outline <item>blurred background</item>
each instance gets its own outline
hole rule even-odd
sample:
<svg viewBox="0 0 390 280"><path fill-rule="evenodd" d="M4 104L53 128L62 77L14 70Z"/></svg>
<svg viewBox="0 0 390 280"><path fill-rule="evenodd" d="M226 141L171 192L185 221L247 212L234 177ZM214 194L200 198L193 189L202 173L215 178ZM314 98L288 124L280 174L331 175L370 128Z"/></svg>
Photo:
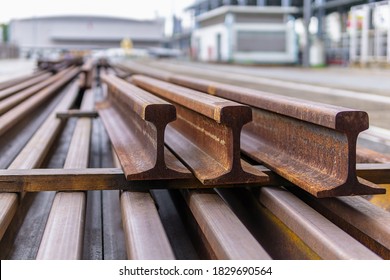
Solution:
<svg viewBox="0 0 390 280"><path fill-rule="evenodd" d="M321 67L327 65L377 65L381 66L390 64L390 6L389 1L331 0L175 0L161 1L145 0L141 1L107 0L29 1L13 0L0 9L0 59L12 58L35 59L43 57L53 59L66 56L81 55L117 57L124 56L178 57L185 59L213 62L278 65L302 65L308 67Z"/></svg>

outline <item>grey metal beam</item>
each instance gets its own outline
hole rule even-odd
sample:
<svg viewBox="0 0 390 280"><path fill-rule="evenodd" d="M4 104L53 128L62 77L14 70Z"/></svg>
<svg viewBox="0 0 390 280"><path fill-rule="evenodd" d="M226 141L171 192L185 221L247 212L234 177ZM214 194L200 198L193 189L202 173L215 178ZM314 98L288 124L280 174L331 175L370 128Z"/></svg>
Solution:
<svg viewBox="0 0 390 280"><path fill-rule="evenodd" d="M306 43L303 50L302 63L304 67L309 67L310 65L309 59L310 49L310 35L309 28L310 20L312 13L311 4L312 0L304 0L303 14L304 18L304 28L306 40Z"/></svg>

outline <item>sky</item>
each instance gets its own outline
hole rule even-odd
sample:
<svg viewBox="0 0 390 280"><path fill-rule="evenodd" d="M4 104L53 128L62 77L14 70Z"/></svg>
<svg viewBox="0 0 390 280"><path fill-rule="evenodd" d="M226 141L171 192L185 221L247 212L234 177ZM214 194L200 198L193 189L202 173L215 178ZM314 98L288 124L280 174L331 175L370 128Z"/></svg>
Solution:
<svg viewBox="0 0 390 280"><path fill-rule="evenodd" d="M157 15L163 17L169 17L173 14L180 16L183 14L183 9L191 5L196 0L3 0L0 6L0 23L7 23L9 20L14 19L38 16L61 15L98 15L113 16L137 19L154 19Z"/></svg>

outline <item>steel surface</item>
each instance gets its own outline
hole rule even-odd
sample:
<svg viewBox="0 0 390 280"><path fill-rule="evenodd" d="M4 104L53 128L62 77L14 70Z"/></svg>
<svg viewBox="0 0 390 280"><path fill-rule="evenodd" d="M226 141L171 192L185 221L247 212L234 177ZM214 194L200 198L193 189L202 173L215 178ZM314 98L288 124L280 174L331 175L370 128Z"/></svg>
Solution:
<svg viewBox="0 0 390 280"><path fill-rule="evenodd" d="M250 107L216 97L208 96L196 91L140 75L134 75L131 80L134 84L163 98L175 105L177 112L177 120L167 126L165 140L170 149L177 155L203 184L208 185L264 182L268 181L268 176L246 163L241 163L240 150L240 135L242 127L252 119Z"/></svg>
<svg viewBox="0 0 390 280"><path fill-rule="evenodd" d="M262 163L283 177L317 197L345 196L349 195L384 194L386 190L356 177L356 143L359 132L368 129L368 116L366 112L340 107L312 102L215 82L170 73L143 66L137 68L133 66L127 67L130 71L143 73L156 78L196 90L252 106L253 121L243 127L241 137L241 148L245 154L253 159Z"/></svg>
<svg viewBox="0 0 390 280"><path fill-rule="evenodd" d="M164 135L167 124L175 120L176 116L175 107L159 98L132 85L112 75L102 74L102 81L108 85L108 99L97 106L98 111L108 133L127 179L130 180L147 180L188 178L192 177L191 173L186 169L164 145Z"/></svg>

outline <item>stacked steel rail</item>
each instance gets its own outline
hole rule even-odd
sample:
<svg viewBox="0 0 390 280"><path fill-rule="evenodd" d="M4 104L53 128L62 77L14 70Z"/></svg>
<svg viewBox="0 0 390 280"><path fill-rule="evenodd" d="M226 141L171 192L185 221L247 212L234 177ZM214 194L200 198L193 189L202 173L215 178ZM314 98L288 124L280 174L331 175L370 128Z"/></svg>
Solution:
<svg viewBox="0 0 390 280"><path fill-rule="evenodd" d="M15 82L3 83L4 102L13 97L17 101L1 116L0 131L14 148L12 153L0 150L7 157L0 172L0 248L0 258L53 259L120 259L126 257L135 259L390 259L390 214L361 197L351 196L384 194L385 190L374 183L390 183L388 164L356 164L356 141L358 134L369 126L366 112L282 97L276 95L157 70L135 63L120 64L120 78L106 66L87 61L82 68L71 67L54 74L41 73L16 86ZM23 123L35 122L28 118L34 108L40 108L52 104L45 120L32 131L23 130ZM17 134L19 128L22 138L31 140L23 145L6 136L6 132ZM373 152L366 152L366 157L375 163ZM69 87L63 91L59 89L69 83ZM94 99L98 101L95 112Z"/></svg>

